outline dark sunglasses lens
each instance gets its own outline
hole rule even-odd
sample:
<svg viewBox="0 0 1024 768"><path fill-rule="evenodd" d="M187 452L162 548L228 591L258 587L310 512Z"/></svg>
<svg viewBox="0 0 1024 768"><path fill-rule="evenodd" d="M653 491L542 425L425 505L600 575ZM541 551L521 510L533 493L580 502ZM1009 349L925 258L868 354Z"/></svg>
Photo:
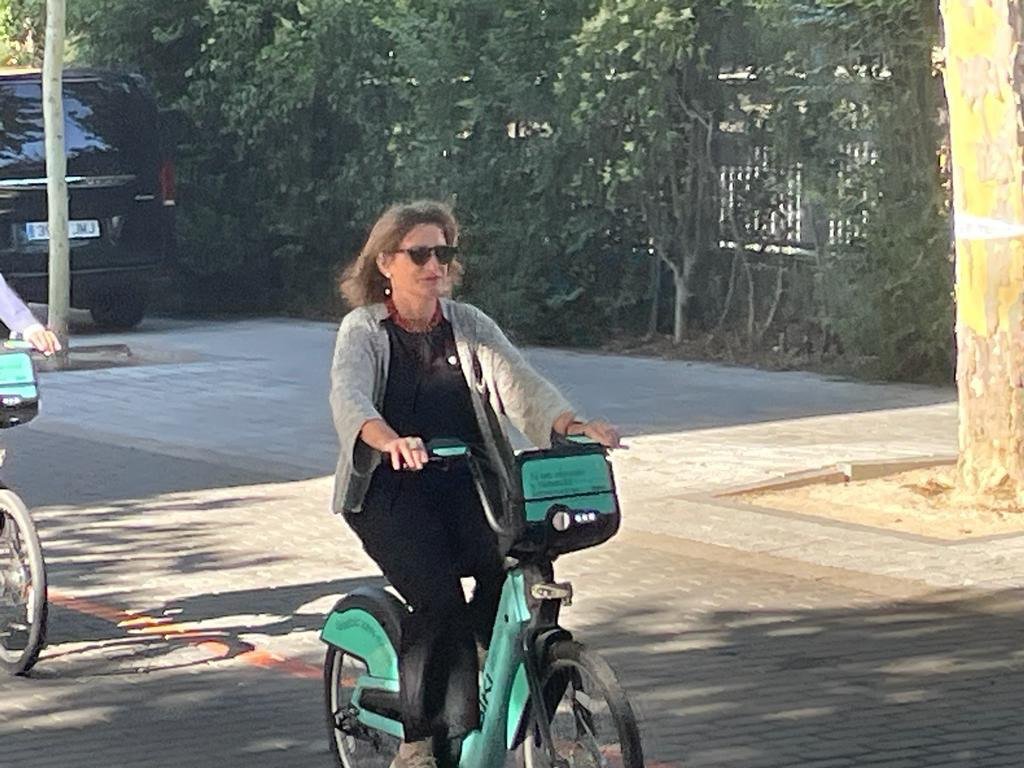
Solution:
<svg viewBox="0 0 1024 768"><path fill-rule="evenodd" d="M438 261L442 265L450 264L457 254L457 248L454 246L442 245L444 246L426 247L428 246L409 248L407 252L410 258L416 265L421 266L425 265L429 260L432 255L435 255Z"/></svg>
<svg viewBox="0 0 1024 768"><path fill-rule="evenodd" d="M434 249L437 259L441 265L449 265L458 254L458 248L455 246L445 245L447 246L439 246Z"/></svg>
<svg viewBox="0 0 1024 768"><path fill-rule="evenodd" d="M423 266L429 260L431 253L431 248L427 247L414 247L406 250L406 252L410 259L418 266Z"/></svg>

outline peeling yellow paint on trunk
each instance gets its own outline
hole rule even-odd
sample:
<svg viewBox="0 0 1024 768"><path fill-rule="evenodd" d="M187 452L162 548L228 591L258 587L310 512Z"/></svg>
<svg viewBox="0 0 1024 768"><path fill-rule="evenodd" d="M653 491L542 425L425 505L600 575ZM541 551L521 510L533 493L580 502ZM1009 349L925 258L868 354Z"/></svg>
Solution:
<svg viewBox="0 0 1024 768"><path fill-rule="evenodd" d="M941 5L946 29L946 85L949 98L955 217L970 216L998 221L1010 226L1024 227L1024 183L1017 132L1018 108L1013 66L1017 46L1011 25L1008 0L944 0ZM957 228L957 295L959 320L984 337L1008 321L1012 305L1018 302L1024 282L1024 242L1019 234L1010 245L1011 256L1001 274L991 274L990 252L992 241L965 238Z"/></svg>
<svg viewBox="0 0 1024 768"><path fill-rule="evenodd" d="M949 107L956 235L956 276L960 461L961 480L969 489L986 494L1011 493L1024 504L1024 247L1024 148L1022 144L1021 73L1016 68L1017 52L1021 45L1020 0L942 0L940 4L945 33L945 82Z"/></svg>

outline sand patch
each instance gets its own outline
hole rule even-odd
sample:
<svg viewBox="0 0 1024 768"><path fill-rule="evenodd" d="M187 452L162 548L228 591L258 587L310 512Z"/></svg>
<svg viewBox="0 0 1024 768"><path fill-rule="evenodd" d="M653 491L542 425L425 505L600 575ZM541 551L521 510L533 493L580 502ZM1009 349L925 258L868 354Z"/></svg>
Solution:
<svg viewBox="0 0 1024 768"><path fill-rule="evenodd" d="M950 540L1024 532L1024 510L1011 498L980 499L963 493L955 485L956 466L942 465L866 480L832 484L815 484L775 491L755 491L735 497L758 506Z"/></svg>

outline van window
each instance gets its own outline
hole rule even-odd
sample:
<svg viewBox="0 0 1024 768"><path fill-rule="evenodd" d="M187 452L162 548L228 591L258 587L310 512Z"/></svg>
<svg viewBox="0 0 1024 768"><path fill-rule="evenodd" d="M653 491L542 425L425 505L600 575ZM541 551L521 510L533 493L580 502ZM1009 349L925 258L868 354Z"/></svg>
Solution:
<svg viewBox="0 0 1024 768"><path fill-rule="evenodd" d="M64 82L65 138L69 175L112 175L136 173L141 159L152 155L153 148L144 145L145 137L155 137L155 109L147 108L146 100L127 82L89 81ZM10 81L0 83L0 175L8 178L45 176L45 151L43 129L42 88L39 82Z"/></svg>

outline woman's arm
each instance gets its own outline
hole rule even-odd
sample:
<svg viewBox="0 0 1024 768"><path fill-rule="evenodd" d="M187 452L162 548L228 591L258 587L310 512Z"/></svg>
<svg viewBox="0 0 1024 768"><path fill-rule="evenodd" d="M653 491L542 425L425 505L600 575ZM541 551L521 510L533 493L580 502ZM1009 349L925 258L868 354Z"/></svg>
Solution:
<svg viewBox="0 0 1024 768"><path fill-rule="evenodd" d="M19 334L39 351L47 355L51 355L60 350L61 346L55 334L47 329L37 320L32 312L16 292L9 286L4 278L0 274L0 319L10 330Z"/></svg>
<svg viewBox="0 0 1024 768"><path fill-rule="evenodd" d="M552 432L559 434L583 434L611 447L619 445L619 436L614 427L604 421L579 421L573 408L563 395L528 363L523 355L508 339L494 321L481 311L473 308L477 322L477 333L482 352L488 353L492 370L493 384L496 388L501 409L518 428L535 444L542 447L549 444Z"/></svg>
<svg viewBox="0 0 1024 768"><path fill-rule="evenodd" d="M351 312L343 320L338 331L330 374L331 380L330 402L334 424L339 440L341 450L351 452L354 469L358 472L368 472L371 456L366 446L360 451L359 440L364 425L371 421L383 419L374 404L375 379L379 367L371 340L371 330L357 312Z"/></svg>
<svg viewBox="0 0 1024 768"><path fill-rule="evenodd" d="M20 297L9 285L0 274L0 320L11 330L20 334L35 325L41 325L28 307Z"/></svg>
<svg viewBox="0 0 1024 768"><path fill-rule="evenodd" d="M375 355L371 338L372 331L356 313L349 313L342 322L337 337L331 371L331 387L330 400L334 424L342 451L351 451L353 467L360 474L368 471L373 451L390 454L393 469L421 469L429 458L421 439L417 437L399 437L373 405L376 380L380 367Z"/></svg>

